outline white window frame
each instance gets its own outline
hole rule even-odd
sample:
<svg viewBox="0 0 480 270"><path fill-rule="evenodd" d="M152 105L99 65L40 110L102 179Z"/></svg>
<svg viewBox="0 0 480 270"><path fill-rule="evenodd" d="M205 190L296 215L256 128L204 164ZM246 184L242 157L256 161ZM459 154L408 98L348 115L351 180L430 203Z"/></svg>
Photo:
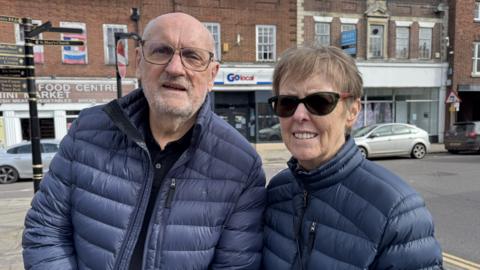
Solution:
<svg viewBox="0 0 480 270"><path fill-rule="evenodd" d="M114 35L112 35L113 47L109 47L108 30L111 29L121 29L123 33L127 33L128 31L127 25L115 24L103 24L103 35L104 57L104 61L105 65L115 65L115 53L116 55L115 46L115 40ZM126 62L128 65L128 40L126 40L125 45L125 54ZM110 49L114 50L113 51L113 59L110 59Z"/></svg>
<svg viewBox="0 0 480 270"><path fill-rule="evenodd" d="M368 49L368 54L369 58L384 58L385 54L385 32L386 28L385 24L379 23L372 23L368 25L369 32L368 33L369 44ZM373 51L372 51L374 43L374 41L376 41L378 40L380 41L380 45L379 47L380 51L380 55L373 55ZM382 28L382 32L380 35L376 36L372 35L371 31L373 27L378 26Z"/></svg>
<svg viewBox="0 0 480 270"><path fill-rule="evenodd" d="M60 27L75 28L82 29L82 33L85 37L84 45L81 45L84 47L85 61L84 63L67 63L65 58L66 52L65 46L62 47L61 52L61 60L63 64L82 65L88 65L89 61L88 60L88 46L87 39L88 41L87 31L87 27L86 23L82 22L61 21L60 22ZM65 33L61 33L61 40L64 40L64 36L69 34Z"/></svg>
<svg viewBox="0 0 480 270"><path fill-rule="evenodd" d="M203 22L204 26L209 30L213 37L215 42L214 47L215 47L214 56L216 60L221 61L221 27L219 23L209 22Z"/></svg>
<svg viewBox="0 0 480 270"><path fill-rule="evenodd" d="M276 60L276 25L256 25L256 61L263 62L272 62ZM266 54L271 53L271 59L264 59L262 55ZM260 41L260 34L263 38L267 37L267 42L263 41ZM270 33L265 34L265 31L270 32L271 30L272 36L267 35ZM270 46L271 50L268 49Z"/></svg>
<svg viewBox="0 0 480 270"><path fill-rule="evenodd" d="M354 30L358 29L357 28L356 24L348 23L342 23L341 26L341 32L349 31Z"/></svg>
<svg viewBox="0 0 480 270"><path fill-rule="evenodd" d="M473 45L473 55L472 60L473 64L472 69L472 76L479 77L480 77L480 69L477 69L477 67L480 63L480 42L474 42Z"/></svg>
<svg viewBox="0 0 480 270"><path fill-rule="evenodd" d="M23 27L21 30L20 25L21 24L15 24L15 36L16 44L19 45L25 45ZM43 55L43 61L38 62L36 61L35 60L35 64L44 64L45 62L44 46L42 45L35 45L33 48L34 54L39 53ZM32 20L32 24L36 26L38 26L42 25L42 21L40 20ZM39 39L43 39L43 34L41 33L35 38Z"/></svg>
<svg viewBox="0 0 480 270"><path fill-rule="evenodd" d="M331 24L327 22L315 22L315 43L319 45L329 46L331 43Z"/></svg>
<svg viewBox="0 0 480 270"><path fill-rule="evenodd" d="M409 27L401 26L397 26L396 29L395 57L399 59L408 59L409 57L409 51L410 33L410 29ZM402 43L406 43L406 47L403 47L406 49L406 53L405 54L401 54L403 53L399 51L399 45L402 45ZM400 37L399 32L400 29L405 30L407 31L406 36Z"/></svg>
<svg viewBox="0 0 480 270"><path fill-rule="evenodd" d="M475 1L474 14L474 21L479 22L480 22L480 1L476 0L478 1Z"/></svg>
<svg viewBox="0 0 480 270"><path fill-rule="evenodd" d="M432 44L433 32L433 28L429 27L420 27L419 30L419 54L418 52L419 59L431 59L432 55ZM429 36L423 36L422 38L422 33L428 33ZM425 44L427 46L422 46Z"/></svg>

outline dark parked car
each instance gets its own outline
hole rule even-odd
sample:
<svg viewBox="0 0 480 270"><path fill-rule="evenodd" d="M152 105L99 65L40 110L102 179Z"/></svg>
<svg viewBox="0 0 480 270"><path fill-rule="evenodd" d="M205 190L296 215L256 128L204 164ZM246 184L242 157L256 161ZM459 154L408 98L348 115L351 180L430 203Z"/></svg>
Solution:
<svg viewBox="0 0 480 270"><path fill-rule="evenodd" d="M452 125L449 130L445 132L444 141L445 148L451 153L457 153L461 151L473 151L480 152L480 121L466 121L464 122L457 122Z"/></svg>

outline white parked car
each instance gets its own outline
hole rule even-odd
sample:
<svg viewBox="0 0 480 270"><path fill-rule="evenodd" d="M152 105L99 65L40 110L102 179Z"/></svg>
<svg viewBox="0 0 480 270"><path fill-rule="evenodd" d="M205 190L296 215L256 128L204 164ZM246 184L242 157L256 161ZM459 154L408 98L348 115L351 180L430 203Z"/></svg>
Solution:
<svg viewBox="0 0 480 270"><path fill-rule="evenodd" d="M353 131L352 135L362 154L367 158L385 156L394 156L409 155L414 158L421 159L426 155L430 148L430 144L428 132L413 125L401 123L386 123L382 124L376 124L363 127Z"/></svg>
<svg viewBox="0 0 480 270"><path fill-rule="evenodd" d="M32 178L33 175L32 164L31 142L26 142L18 144L0 150L0 184L6 184L15 182L20 178ZM41 154L43 167L43 171L45 174L48 170L49 165L53 157L59 149L59 141L53 140L41 140Z"/></svg>

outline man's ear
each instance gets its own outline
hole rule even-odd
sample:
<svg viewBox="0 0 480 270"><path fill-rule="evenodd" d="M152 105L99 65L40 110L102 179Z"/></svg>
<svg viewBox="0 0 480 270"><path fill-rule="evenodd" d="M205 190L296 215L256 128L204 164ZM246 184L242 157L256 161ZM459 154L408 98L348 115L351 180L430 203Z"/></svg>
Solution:
<svg viewBox="0 0 480 270"><path fill-rule="evenodd" d="M136 54L135 58L136 60L136 77L137 79L141 79L140 64L142 55L141 54L141 47L137 47L135 50Z"/></svg>
<svg viewBox="0 0 480 270"><path fill-rule="evenodd" d="M220 66L218 62L212 62L211 65L214 65L211 68L210 72L209 70L210 77L211 75L208 85L208 90L209 92L212 91L214 84L215 79L217 74L219 70L219 66Z"/></svg>
<svg viewBox="0 0 480 270"><path fill-rule="evenodd" d="M355 123L357 119L357 117L361 110L361 102L359 97L352 102L348 108L347 115L347 127L349 127L351 128Z"/></svg>

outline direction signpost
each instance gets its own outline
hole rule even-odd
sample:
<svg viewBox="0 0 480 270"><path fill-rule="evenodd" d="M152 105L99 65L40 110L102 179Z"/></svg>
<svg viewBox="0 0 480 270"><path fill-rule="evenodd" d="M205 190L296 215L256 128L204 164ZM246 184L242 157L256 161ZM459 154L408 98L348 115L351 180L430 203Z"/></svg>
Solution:
<svg viewBox="0 0 480 270"><path fill-rule="evenodd" d="M82 33L82 29L56 27L52 27L52 25L49 21L33 29L32 18L20 18L8 16L0 16L0 22L10 23L14 23L22 25L24 30L25 43L24 47L13 44L0 43L0 92L28 92L29 99L30 125L30 134L32 153L32 161L34 188L34 192L38 191L40 182L43 177L43 167L41 159L40 142L40 131L37 107L37 92L35 86L35 74L33 45L79 46L83 45L83 41L47 40L38 40L34 38L43 32L47 31L51 32Z"/></svg>

